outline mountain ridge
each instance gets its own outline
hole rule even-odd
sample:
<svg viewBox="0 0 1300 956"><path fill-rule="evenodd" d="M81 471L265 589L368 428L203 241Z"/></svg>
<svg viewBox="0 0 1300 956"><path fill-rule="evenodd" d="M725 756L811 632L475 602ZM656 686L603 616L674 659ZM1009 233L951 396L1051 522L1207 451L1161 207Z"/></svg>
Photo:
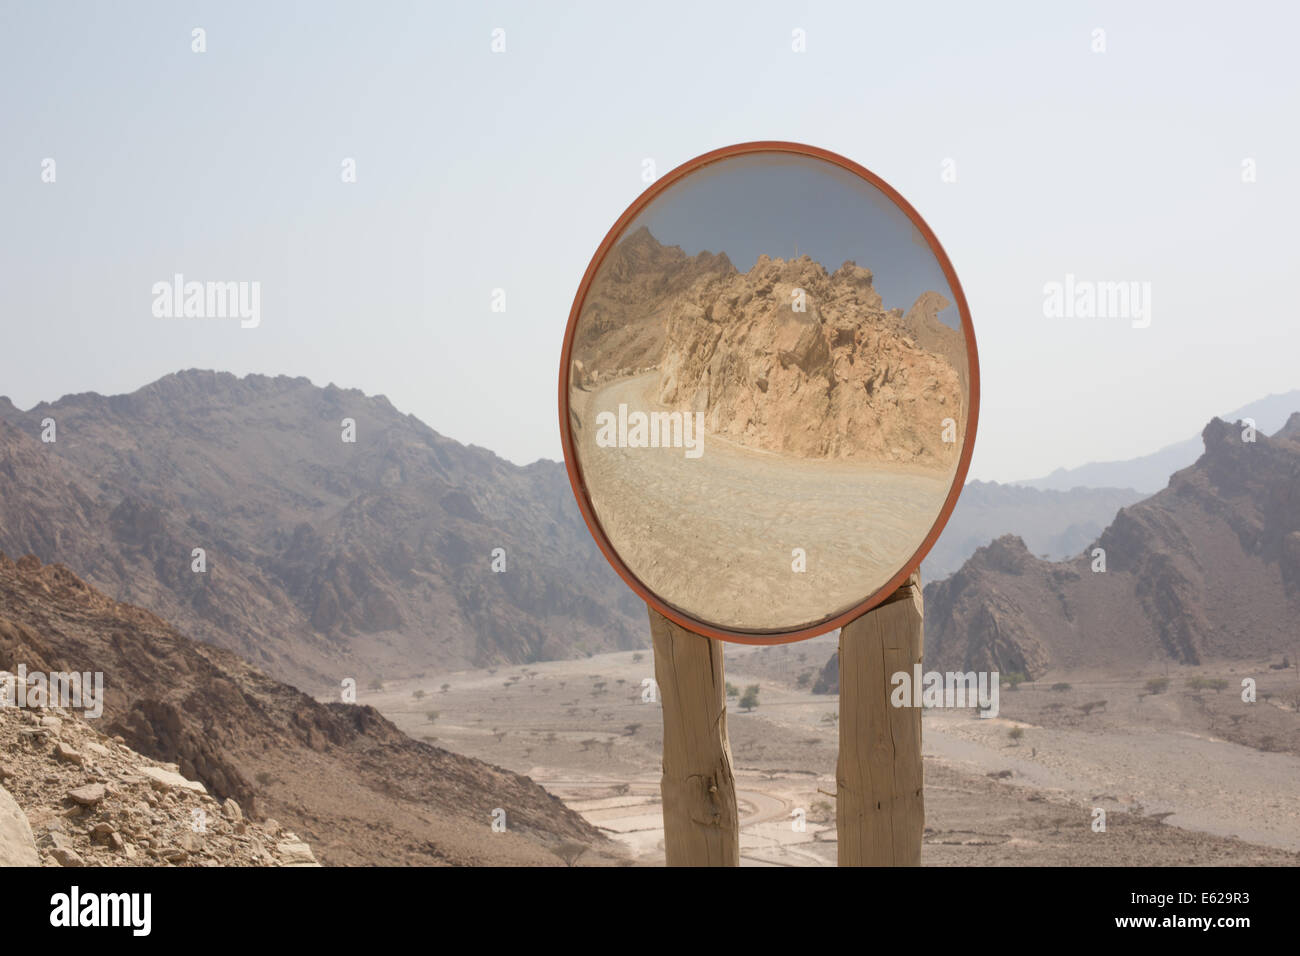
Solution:
<svg viewBox="0 0 1300 956"><path fill-rule="evenodd" d="M1120 508L1136 503L1146 496L1130 489L1094 488L1075 488L1065 491L975 480L967 483L945 528L922 564L926 583L939 580L955 572L979 548L1006 534L1014 534L1025 539L1027 548L1037 555L1059 560L1079 554L1086 545L1094 541Z"/></svg>
<svg viewBox="0 0 1300 956"><path fill-rule="evenodd" d="M234 800L250 819L289 821L326 864L559 864L553 851L565 840L603 847L605 839L580 817L526 777L409 738L365 703L321 703L271 677L229 652L188 638L150 611L105 597L62 565L46 565L30 555L15 561L0 553L0 671L103 673L103 713L96 721L106 737L119 737L137 753L175 765L182 777L202 782L218 800ZM492 813L498 806L507 810L507 833L491 832Z"/></svg>
<svg viewBox="0 0 1300 956"><path fill-rule="evenodd" d="M564 465L543 460L519 467L482 448L460 444L394 408L386 398L288 376L245 376L185 369L118 397L83 393L0 416L0 471L9 479L0 509L0 549L67 564L113 596L150 607L202 639L227 647L300 687L330 687L343 676L366 678L389 672L501 662L517 663L644 644L640 609L592 543L571 496ZM39 441L45 417L57 420L56 442ZM191 572L193 548L205 548L206 571ZM344 419L355 421L355 443L345 442Z"/></svg>
<svg viewBox="0 0 1300 956"><path fill-rule="evenodd" d="M926 586L927 660L942 668L989 669L1039 676L1054 670L1096 666L1135 667L1161 660L1194 665L1210 659L1258 659L1295 651L1295 616L1300 607L1300 416L1293 415L1284 429L1244 442L1241 427L1214 418L1202 431L1205 451L1194 464L1172 475L1165 490L1121 510L1095 541L1095 547L1068 561L1050 562L1033 557L1018 536L1005 535L977 551L954 576ZM1102 556L1105 570L1093 570Z"/></svg>
<svg viewBox="0 0 1300 956"><path fill-rule="evenodd" d="M1106 488L1130 488L1148 494L1164 489L1170 475L1191 464L1198 458L1202 445L1198 435L1131 459L1087 463L1073 468L1058 468L1046 476L1007 483L1046 490L1070 490L1075 487ZM1225 421L1233 422L1248 418L1255 419L1258 430L1274 434L1282 425L1288 415L1300 410L1300 389L1288 392L1271 394L1218 417Z"/></svg>

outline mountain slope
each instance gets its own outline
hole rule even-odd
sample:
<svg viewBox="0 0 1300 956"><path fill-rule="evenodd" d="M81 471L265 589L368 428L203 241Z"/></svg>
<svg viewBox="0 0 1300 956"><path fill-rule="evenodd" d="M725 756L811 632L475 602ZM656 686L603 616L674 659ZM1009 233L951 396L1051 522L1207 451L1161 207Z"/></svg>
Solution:
<svg viewBox="0 0 1300 956"><path fill-rule="evenodd" d="M548 659L644 644L643 612L597 551L575 507L562 464L544 461L520 468L486 451L446 439L382 398L287 378L191 371L168 376L127 396L72 395L21 413L8 404L0 428L0 471L6 490L0 505L0 550L64 563L104 592L154 610L198 638L226 647L296 685L326 693L342 679L407 674L429 668ZM57 420L57 441L40 443L42 419ZM205 550L206 571L192 571L193 549ZM344 442L344 418L355 421L355 442ZM493 573L494 553L504 559L505 573Z"/></svg>
<svg viewBox="0 0 1300 956"><path fill-rule="evenodd" d="M176 765L159 764L95 729L93 720L83 719L73 710L0 708L0 750L6 754L0 772L0 814L12 786L12 799L25 824L30 822L26 841L5 839L0 818L0 866L14 842L27 845L26 861L16 865L107 866L318 866L311 848L272 819L269 825L248 821L235 801L218 802L198 783L181 778Z"/></svg>
<svg viewBox="0 0 1300 956"><path fill-rule="evenodd" d="M933 467L953 465L958 445L942 441L944 418L964 423L967 398L960 373L943 350L931 352L908 334L912 327L933 326L928 342L959 334L938 322L934 309L913 308L909 327L901 309L885 310L870 270L847 261L833 274L807 256L788 261L761 256L747 273L730 275L680 298L670 313L663 351L658 399L663 405L704 410L710 431L747 446L805 457L903 461Z"/></svg>
<svg viewBox="0 0 1300 956"><path fill-rule="evenodd" d="M1018 670L1035 677L1056 668L1130 666L1163 659L1192 664L1216 658L1254 659L1296 652L1300 606L1300 413L1274 436L1243 442L1242 427L1215 419L1203 430L1204 452L1194 465L1171 476L1168 489L1121 511L1095 542L1105 553L1105 573L1094 572L1091 553L1058 564L1034 558L1019 537L1006 536L979 550L954 576L926 587L926 660L938 668Z"/></svg>
<svg viewBox="0 0 1300 956"><path fill-rule="evenodd" d="M1037 489L1066 491L1078 487L1103 488L1130 488L1145 493L1153 493L1165 487L1169 476L1195 462L1202 448L1200 437L1193 437L1137 458L1121 461L1090 463L1071 469L1060 468L1041 478L1014 483ZM1269 396L1219 417L1228 423L1251 418L1260 432L1272 433L1283 425L1291 414L1300 410L1300 390Z"/></svg>
<svg viewBox="0 0 1300 956"><path fill-rule="evenodd" d="M202 782L217 799L234 799L250 817L288 822L326 864L557 864L552 850L565 840L603 846L605 840L581 818L527 778L408 738L368 705L323 704L271 678L226 651L188 639L150 612L106 598L59 565L45 565L29 555L16 563L0 554L0 670L36 672L101 672L104 680L104 709L98 727L107 736L120 736L131 748L157 760L174 763L183 776ZM506 833L490 831L495 808L506 810Z"/></svg>
<svg viewBox="0 0 1300 956"><path fill-rule="evenodd" d="M934 582L952 574L980 547L1005 534L1020 536L1033 554L1057 560L1077 555L1096 538L1121 508L1134 504L1144 497L1140 492L1117 488L1075 488L1069 491L1046 490L991 482L971 481L965 486L947 525L923 564L923 581Z"/></svg>
<svg viewBox="0 0 1300 956"><path fill-rule="evenodd" d="M657 401L667 407L704 411L709 432L751 447L812 457L885 459L944 466L955 464L957 445L942 441L944 418L963 421L967 402L965 342L961 332L940 322L937 314L950 303L936 292L923 293L908 312L885 308L870 270L847 261L832 273L806 255L789 261L760 255L751 270L740 274L724 254L687 257L679 247L661 245L644 226L615 246L591 284L574 336L573 386L584 390L605 381L658 369Z"/></svg>
<svg viewBox="0 0 1300 956"><path fill-rule="evenodd" d="M643 226L634 231L610 250L586 296L574 339L573 358L589 373L596 370L599 376L631 374L645 367L657 365L663 349L666 324L674 304L696 287L703 288L737 271L725 253L702 252L691 258L678 246L664 246Z"/></svg>

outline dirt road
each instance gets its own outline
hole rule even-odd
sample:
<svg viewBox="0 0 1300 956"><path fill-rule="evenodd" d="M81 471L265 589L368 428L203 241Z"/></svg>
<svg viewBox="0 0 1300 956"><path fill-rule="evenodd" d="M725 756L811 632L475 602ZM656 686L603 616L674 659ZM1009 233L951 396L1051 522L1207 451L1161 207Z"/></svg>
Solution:
<svg viewBox="0 0 1300 956"><path fill-rule="evenodd" d="M627 565L651 590L688 613L717 624L738 628L783 629L812 623L856 604L883 585L916 550L936 518L952 481L949 474L839 460L806 460L748 449L706 432L701 457L689 459L681 448L597 447L595 417L602 411L616 412L620 404L642 411L666 410L651 399L658 372L615 381L593 392L576 391L572 402L580 423L575 434L583 473L602 527ZM806 553L806 572L794 571L795 548Z"/></svg>

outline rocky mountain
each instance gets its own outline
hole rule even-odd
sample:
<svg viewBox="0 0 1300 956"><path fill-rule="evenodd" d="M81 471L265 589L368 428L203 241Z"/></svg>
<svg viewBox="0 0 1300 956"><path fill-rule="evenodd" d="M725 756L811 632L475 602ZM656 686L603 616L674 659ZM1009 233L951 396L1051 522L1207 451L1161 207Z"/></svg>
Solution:
<svg viewBox="0 0 1300 956"><path fill-rule="evenodd" d="M246 376L195 370L172 374L129 395L78 394L22 412L0 399L0 550L62 563L114 598L148 607L197 638L234 651L280 678L318 693L333 693L341 679L403 676L437 667L529 662L644 644L644 610L599 554L573 502L563 464L543 460L520 468L484 450L447 439L381 397L286 377Z"/></svg>
<svg viewBox="0 0 1300 956"><path fill-rule="evenodd" d="M692 290L737 272L726 255L703 252L689 258L679 246L662 246L643 225L610 249L587 294L575 336L573 356L590 375L592 383L657 365L662 353L665 328L672 308L684 296L694 295Z"/></svg>
<svg viewBox="0 0 1300 956"><path fill-rule="evenodd" d="M936 293L924 293L908 312L885 308L870 270L847 261L832 274L807 256L788 261L761 256L748 272L740 274L724 255L687 256L677 247L664 247L643 227L617 246L592 283L575 336L575 384L581 387L649 369L659 369L658 401L663 405L705 411L708 430L750 447L811 457L872 459L947 466L954 463L959 446L943 442L943 419L962 421L966 402L964 345L960 332L943 324L936 315L948 303Z"/></svg>
<svg viewBox="0 0 1300 956"><path fill-rule="evenodd" d="M1059 560L1077 555L1098 536L1122 508L1134 504L1146 496L1130 489L1106 488L1076 488L1069 491L1043 490L994 482L971 481L967 483L945 528L923 563L923 581L933 583L955 572L979 548L1006 534L1021 537L1032 554L1052 560Z"/></svg>
<svg viewBox="0 0 1300 956"><path fill-rule="evenodd" d="M869 270L847 262L832 275L807 256L789 262L760 257L749 273L733 275L706 288L694 301L681 300L669 317L658 398L664 405L705 410L709 430L751 447L808 457L857 458L915 463L933 466L953 464L958 445L942 441L942 421L949 416L962 422L965 400L959 373L942 354L927 351L905 334L900 311L885 312ZM806 312L793 309L798 289L805 293Z"/></svg>
<svg viewBox="0 0 1300 956"><path fill-rule="evenodd" d="M143 800L154 821L150 845L129 831L118 831L143 850L184 847L158 843L177 814L191 815L189 798L149 800L136 777L160 778L142 765L124 774L116 742L176 769L157 790L186 790L185 780L199 782L216 800L236 802L241 817L260 822L282 842L290 842L270 820L285 822L327 864L560 864L554 850L569 842L604 847L606 840L584 820L526 777L407 738L370 706L350 703L322 704L221 649L189 639L150 612L107 598L60 565L43 565L31 555L15 562L0 554L0 670L26 674L30 687L38 686L33 675L77 672L103 674L102 716L85 715L95 733L37 723L17 753L54 751L55 757L78 765L78 785L106 791L99 799L68 797L81 806ZM4 748L5 788L20 795L39 784L22 773L11 747ZM504 809L506 832L492 832L493 813Z"/></svg>
<svg viewBox="0 0 1300 956"><path fill-rule="evenodd" d="M921 294L902 318L902 327L921 350L943 356L958 373L963 397L968 394L968 363L965 338L960 328L949 326L939 318L939 314L953 304L939 292L929 291Z"/></svg>
<svg viewBox="0 0 1300 956"><path fill-rule="evenodd" d="M1203 443L1198 435L1140 457L1123 461L1095 462L1069 469L1059 468L1045 477L1014 483L1023 486L1046 490L1070 490L1076 488L1130 488L1146 494L1153 493L1165 487L1170 475L1194 463L1200 454ZM1224 421L1253 420L1258 430L1270 434L1282 427L1292 413L1300 410L1300 390L1272 395L1220 416Z"/></svg>
<svg viewBox="0 0 1300 956"><path fill-rule="evenodd" d="M835 695L839 693L838 661L838 650L831 656L818 674L812 686L812 692L816 694L826 694Z"/></svg>
<svg viewBox="0 0 1300 956"><path fill-rule="evenodd" d="M1053 670L1086 667L1122 668L1163 660L1192 664L1215 659L1259 659L1296 653L1300 635L1295 622L1300 611L1300 412L1271 438L1259 433L1253 442L1243 440L1243 426L1214 419L1203 431L1204 452L1195 464L1174 474L1164 491L1121 510L1092 546L1070 560L1055 563L1034 557L1019 537L1005 535L977 552L954 576L926 586L926 661L938 668L995 669L1038 677ZM1101 570L1093 549L1104 551L1105 571Z"/></svg>
<svg viewBox="0 0 1300 956"><path fill-rule="evenodd" d="M310 847L272 818L264 823L249 821L233 798L219 803L201 783L183 778L175 764L161 764L130 749L121 737L108 737L75 712L45 707L26 709L0 707L0 749L5 755L0 765L0 865L117 866L319 866Z"/></svg>

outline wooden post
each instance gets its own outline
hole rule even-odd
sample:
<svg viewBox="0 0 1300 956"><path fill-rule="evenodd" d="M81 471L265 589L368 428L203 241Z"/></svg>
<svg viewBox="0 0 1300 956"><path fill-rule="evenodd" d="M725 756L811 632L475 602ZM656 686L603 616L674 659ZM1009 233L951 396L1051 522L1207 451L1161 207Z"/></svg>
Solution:
<svg viewBox="0 0 1300 956"><path fill-rule="evenodd" d="M891 675L903 671L911 681L914 666L923 660L923 603L918 572L884 602L841 629L839 649L840 741L837 780L838 865L843 866L915 866L920 864L924 817L920 706L896 708L890 705Z"/></svg>
<svg viewBox="0 0 1300 956"><path fill-rule="evenodd" d="M739 866L739 828L734 776L726 722L726 704L722 643L681 628L650 607L649 613L655 660L655 673L663 711L664 731L661 788L667 866Z"/></svg>

